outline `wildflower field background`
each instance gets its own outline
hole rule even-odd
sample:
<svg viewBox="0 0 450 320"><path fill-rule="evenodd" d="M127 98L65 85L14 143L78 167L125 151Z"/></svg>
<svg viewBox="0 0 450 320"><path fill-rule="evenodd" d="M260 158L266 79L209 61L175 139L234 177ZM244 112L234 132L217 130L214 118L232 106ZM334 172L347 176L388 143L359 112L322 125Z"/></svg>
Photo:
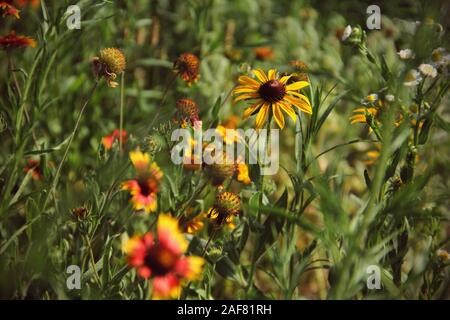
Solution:
<svg viewBox="0 0 450 320"><path fill-rule="evenodd" d="M450 139L449 81L450 65L449 21L450 5L445 1L320 1L222 0L22 1L0 1L0 299L448 299L450 295L449 277ZM248 128L280 129L280 167L276 175L262 175L259 164L184 165L171 162L172 131L180 127L192 130ZM381 10L381 29L369 30L366 25L368 5L377 4ZM80 28L68 28L78 12L69 5L79 6ZM378 289L367 286L378 269L381 277ZM71 276L80 270L79 289Z"/></svg>

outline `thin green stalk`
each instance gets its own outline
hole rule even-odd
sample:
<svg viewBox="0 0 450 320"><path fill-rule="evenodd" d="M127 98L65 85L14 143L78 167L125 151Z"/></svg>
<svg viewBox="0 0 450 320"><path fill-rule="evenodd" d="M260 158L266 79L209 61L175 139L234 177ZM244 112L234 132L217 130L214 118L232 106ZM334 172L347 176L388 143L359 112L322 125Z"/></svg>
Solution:
<svg viewBox="0 0 450 320"><path fill-rule="evenodd" d="M124 117L123 113L124 109L124 88L125 76L124 78L125 72L122 72L121 78L121 82L120 101L120 114L119 133L119 152L121 157L123 154L123 149L122 151L123 145L122 147L123 141L123 127Z"/></svg>
<svg viewBox="0 0 450 320"><path fill-rule="evenodd" d="M56 188L63 165L66 160L72 143L79 126L82 117L84 113L85 109L93 95L98 85L98 80L96 80L91 90L83 103L79 113L76 121L75 126L71 134L62 159L59 164L54 178L51 187L50 191L47 195L44 202L42 211L45 211L50 195L55 193Z"/></svg>
<svg viewBox="0 0 450 320"><path fill-rule="evenodd" d="M247 282L247 287L245 291L246 298L248 298L248 294L253 286L253 279L256 268L257 253L254 249L252 256L250 270ZM261 192L259 202L259 209L257 215L257 221L260 222L264 196L264 187L265 177L263 174L261 177ZM266 158L270 144L271 123L272 117L270 113L267 125L267 133L266 144L264 152Z"/></svg>

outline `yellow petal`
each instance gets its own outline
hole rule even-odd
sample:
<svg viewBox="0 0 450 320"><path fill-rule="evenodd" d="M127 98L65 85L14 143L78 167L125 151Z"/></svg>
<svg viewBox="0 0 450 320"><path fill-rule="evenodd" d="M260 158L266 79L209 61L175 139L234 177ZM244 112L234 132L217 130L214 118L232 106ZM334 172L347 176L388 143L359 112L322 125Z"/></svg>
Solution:
<svg viewBox="0 0 450 320"><path fill-rule="evenodd" d="M233 90L233 94L248 93L253 93L257 92L257 89L254 88L249 86L238 86L234 89Z"/></svg>
<svg viewBox="0 0 450 320"><path fill-rule="evenodd" d="M263 103L258 103L250 107L245 110L243 115L243 119L245 119L252 115L258 108L260 108Z"/></svg>
<svg viewBox="0 0 450 320"><path fill-rule="evenodd" d="M267 119L268 115L269 105L268 103L264 103L262 107L260 109L257 115L256 120L256 127L257 129L261 129Z"/></svg>
<svg viewBox="0 0 450 320"><path fill-rule="evenodd" d="M240 76L238 79L239 83L245 85L253 86L258 87L259 85L259 83L254 79L248 76Z"/></svg>
<svg viewBox="0 0 450 320"><path fill-rule="evenodd" d="M275 104L272 104L272 109L274 117L276 122L280 128L281 129L283 129L285 124L284 117L277 103L273 103Z"/></svg>
<svg viewBox="0 0 450 320"><path fill-rule="evenodd" d="M279 82L283 84L287 84L285 83L293 76L291 75L286 75L288 76L284 76L280 78Z"/></svg>
<svg viewBox="0 0 450 320"><path fill-rule="evenodd" d="M259 97L259 94L255 93L245 93L247 94L242 94L238 96L233 100L235 103L242 100L253 99L255 99Z"/></svg>
<svg viewBox="0 0 450 320"><path fill-rule="evenodd" d="M283 102L278 102L279 105L282 111L284 111L294 122L295 123L297 118L294 110L288 105Z"/></svg>
<svg viewBox="0 0 450 320"><path fill-rule="evenodd" d="M270 69L268 73L268 79L271 80L275 80L276 70L274 69Z"/></svg>
<svg viewBox="0 0 450 320"><path fill-rule="evenodd" d="M286 87L287 91L291 91L289 90L295 91L299 90L305 87L309 86L309 83L305 81L299 81L291 84Z"/></svg>
<svg viewBox="0 0 450 320"><path fill-rule="evenodd" d="M137 171L141 171L145 170L148 168L150 160L149 154L145 153L143 153L140 151L133 151L129 154L132 162Z"/></svg>
<svg viewBox="0 0 450 320"><path fill-rule="evenodd" d="M310 105L311 105L311 104L307 96L304 95L297 92L291 91L287 93L290 94L301 99L305 101Z"/></svg>
<svg viewBox="0 0 450 320"><path fill-rule="evenodd" d="M263 70L259 69L254 69L256 70L252 70L252 71L258 79L262 82L263 82L263 83L268 81L268 79L266 75Z"/></svg>
<svg viewBox="0 0 450 320"><path fill-rule="evenodd" d="M298 108L302 111L309 114L312 114L312 109L310 105L306 102L302 100L287 95L286 94L285 99L293 105Z"/></svg>

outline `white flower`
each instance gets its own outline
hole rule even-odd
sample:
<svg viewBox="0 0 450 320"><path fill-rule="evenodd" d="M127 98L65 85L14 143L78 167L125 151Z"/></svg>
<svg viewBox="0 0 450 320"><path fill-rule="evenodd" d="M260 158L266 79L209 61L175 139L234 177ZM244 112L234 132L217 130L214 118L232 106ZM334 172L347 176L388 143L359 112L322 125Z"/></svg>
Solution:
<svg viewBox="0 0 450 320"><path fill-rule="evenodd" d="M437 71L435 67L430 64L421 64L419 67L420 72L424 75L427 76L434 78L437 76Z"/></svg>
<svg viewBox="0 0 450 320"><path fill-rule="evenodd" d="M391 94L386 94L385 97L386 101L391 102L395 100L395 96Z"/></svg>
<svg viewBox="0 0 450 320"><path fill-rule="evenodd" d="M346 41L350 36L352 32L352 27L349 25L347 25L343 32L343 34L341 38L342 41Z"/></svg>
<svg viewBox="0 0 450 320"><path fill-rule="evenodd" d="M410 49L403 49L396 53L399 55L400 59L405 60L414 58L415 56L414 52Z"/></svg>
<svg viewBox="0 0 450 320"><path fill-rule="evenodd" d="M419 72L417 70L413 69L407 73L407 74L405 78L404 85L407 86L416 86L422 79Z"/></svg>

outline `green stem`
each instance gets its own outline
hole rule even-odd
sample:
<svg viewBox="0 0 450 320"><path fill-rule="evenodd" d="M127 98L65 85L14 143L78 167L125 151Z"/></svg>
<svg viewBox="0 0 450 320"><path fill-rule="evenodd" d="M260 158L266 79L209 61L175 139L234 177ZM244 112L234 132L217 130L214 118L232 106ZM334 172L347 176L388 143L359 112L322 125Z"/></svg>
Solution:
<svg viewBox="0 0 450 320"><path fill-rule="evenodd" d="M257 253L254 249L252 256L251 265L249 274L247 282L247 287L245 292L246 298L248 298L248 294L253 286L253 279L256 268ZM260 222L263 203L264 194L264 190L265 176L261 174L261 192L259 202L259 207L257 215L257 221ZM270 113L267 125L267 131L266 144L264 152L265 157L267 156L269 150L270 140L271 126L272 116ZM264 160L265 163L265 158Z"/></svg>
<svg viewBox="0 0 450 320"><path fill-rule="evenodd" d="M62 159L58 167L54 178L52 184L50 191L47 195L45 199L42 211L45 211L50 195L55 193L56 188L63 165L66 160L72 143L79 126L82 117L85 109L93 95L98 85L98 81L95 82L92 88L84 102L76 120L75 126L72 132L66 148Z"/></svg>
<svg viewBox="0 0 450 320"><path fill-rule="evenodd" d="M119 152L121 157L123 154L123 149L122 151L123 145L123 126L124 118L123 114L124 108L124 84L125 80L124 76L125 72L122 72L121 78L121 82L120 101L120 112L119 131Z"/></svg>

